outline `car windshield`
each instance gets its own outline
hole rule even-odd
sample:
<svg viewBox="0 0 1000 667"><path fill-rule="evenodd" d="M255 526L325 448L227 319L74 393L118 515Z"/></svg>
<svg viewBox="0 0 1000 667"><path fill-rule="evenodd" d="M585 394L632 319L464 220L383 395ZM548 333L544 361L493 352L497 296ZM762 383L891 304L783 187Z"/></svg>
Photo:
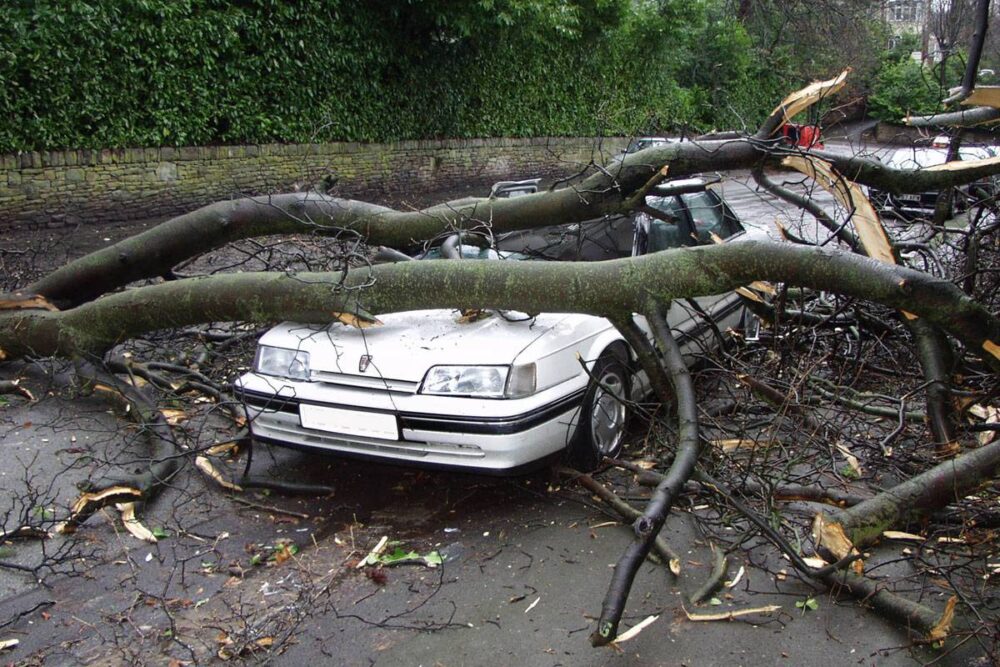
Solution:
<svg viewBox="0 0 1000 667"><path fill-rule="evenodd" d="M664 214L667 220L654 219L650 224L648 246L649 252L694 245L701 245L713 243L713 235L725 239L740 231L738 224L726 216L722 201L705 191L674 196L658 197L647 197L646 201L648 205ZM685 206L690 214L695 230L686 229L684 210Z"/></svg>

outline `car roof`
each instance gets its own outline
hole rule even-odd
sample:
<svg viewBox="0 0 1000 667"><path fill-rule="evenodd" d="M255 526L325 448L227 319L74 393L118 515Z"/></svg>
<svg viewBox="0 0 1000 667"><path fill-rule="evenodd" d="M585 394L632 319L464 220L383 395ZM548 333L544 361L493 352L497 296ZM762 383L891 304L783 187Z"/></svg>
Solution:
<svg viewBox="0 0 1000 667"><path fill-rule="evenodd" d="M908 169L924 168L946 163L949 149L944 148L914 147L895 149L886 160L886 164L893 167ZM982 159L997 156L996 148L982 146L962 146L959 150L959 159L969 160L976 159Z"/></svg>
<svg viewBox="0 0 1000 667"><path fill-rule="evenodd" d="M654 186L648 194L662 196L670 196L698 192L706 190L709 185L720 182L721 178L694 177L694 178L679 179L665 182Z"/></svg>

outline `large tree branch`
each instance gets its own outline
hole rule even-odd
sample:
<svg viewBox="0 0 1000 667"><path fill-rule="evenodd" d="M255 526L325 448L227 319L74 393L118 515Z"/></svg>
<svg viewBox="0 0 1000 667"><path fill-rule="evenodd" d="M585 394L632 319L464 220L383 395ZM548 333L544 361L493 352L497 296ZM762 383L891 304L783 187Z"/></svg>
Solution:
<svg viewBox="0 0 1000 667"><path fill-rule="evenodd" d="M594 263L501 261L497 262L418 261L351 270L346 277L339 273L242 273L176 281L119 292L67 311L23 310L0 311L0 349L9 359L29 354L65 356L106 350L115 344L149 331L215 321L272 321L285 319L326 324L341 312L379 313L429 308L502 308L533 312L583 312L617 319L643 310L648 297L665 300L722 293L756 280L768 280L833 291L908 311L936 324L1000 368L1000 322L951 283L908 268L890 265L837 250L758 241L670 250L642 257Z"/></svg>
<svg viewBox="0 0 1000 667"><path fill-rule="evenodd" d="M978 77L978 72L989 21L989 12L990 0L977 0L974 19L975 28L972 37L966 64L966 70L959 90L950 96L941 103L946 106L966 99L970 95Z"/></svg>
<svg viewBox="0 0 1000 667"><path fill-rule="evenodd" d="M509 199L466 199L415 211L399 211L358 201L334 198L315 193L300 193L241 199L211 204L72 262L21 290L26 294L40 294L63 309L78 305L138 280L165 275L178 263L233 241L254 236L287 233L315 233L329 236L357 234L373 245L406 247L450 230L489 227L494 233L581 221L624 212L635 203L634 193L641 191L664 165L669 165L671 177L684 177L710 170L749 168L763 159L776 166L789 151L769 149L767 143L746 139L724 141L689 142L651 148L628 156L612 170L596 172L574 187ZM821 154L849 179L897 192L919 192L952 186L1000 172L1000 160L949 171L899 171L870 159Z"/></svg>
<svg viewBox="0 0 1000 667"><path fill-rule="evenodd" d="M878 540L884 531L898 525L905 520L925 516L959 500L992 477L1000 465L1000 439L992 443L966 453L954 459L946 461L881 493L874 497L845 510L833 513L829 520L838 522L855 547L862 548Z"/></svg>
<svg viewBox="0 0 1000 667"><path fill-rule="evenodd" d="M927 116L912 116L905 119L906 124L912 127L969 127L1000 122L1000 109L987 106L982 106L958 111L935 114Z"/></svg>
<svg viewBox="0 0 1000 667"><path fill-rule="evenodd" d="M643 514L633 522L635 537L617 563L604 600L597 630L589 637L593 646L606 645L615 639L630 589L640 566L647 556L666 519L673 502L693 473L700 451L696 396L693 383L679 347L666 322L667 308L654 300L645 310L647 318L669 374L677 400L678 442L676 454L667 473L657 486Z"/></svg>

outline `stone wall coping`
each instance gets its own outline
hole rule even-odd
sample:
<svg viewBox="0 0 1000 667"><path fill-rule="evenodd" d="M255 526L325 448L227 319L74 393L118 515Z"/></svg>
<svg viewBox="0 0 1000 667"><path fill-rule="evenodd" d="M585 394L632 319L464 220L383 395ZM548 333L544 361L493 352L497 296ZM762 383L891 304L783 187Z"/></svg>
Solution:
<svg viewBox="0 0 1000 667"><path fill-rule="evenodd" d="M572 137L489 137L483 138L434 139L404 140L380 143L353 142L289 143L274 143L235 145L140 147L104 149L77 149L42 151L30 151L0 154L0 170L73 166L93 166L105 164L131 164L161 161L194 161L210 159L240 159L249 156L295 156L353 153L374 151L421 150L448 150L491 147L508 148L524 145L531 146L571 146L606 141L625 141L623 137L590 138Z"/></svg>

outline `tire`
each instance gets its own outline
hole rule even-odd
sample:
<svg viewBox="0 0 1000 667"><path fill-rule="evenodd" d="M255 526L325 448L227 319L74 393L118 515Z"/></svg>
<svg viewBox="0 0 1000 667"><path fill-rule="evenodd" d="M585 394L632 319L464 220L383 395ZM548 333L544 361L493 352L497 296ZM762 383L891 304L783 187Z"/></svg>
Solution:
<svg viewBox="0 0 1000 667"><path fill-rule="evenodd" d="M592 378L583 398L575 432L568 446L567 457L570 465L584 472L592 471L607 457L617 457L622 449L629 418L629 410L622 398L629 396L631 377L625 361L617 353L605 351L598 359L591 372Z"/></svg>

